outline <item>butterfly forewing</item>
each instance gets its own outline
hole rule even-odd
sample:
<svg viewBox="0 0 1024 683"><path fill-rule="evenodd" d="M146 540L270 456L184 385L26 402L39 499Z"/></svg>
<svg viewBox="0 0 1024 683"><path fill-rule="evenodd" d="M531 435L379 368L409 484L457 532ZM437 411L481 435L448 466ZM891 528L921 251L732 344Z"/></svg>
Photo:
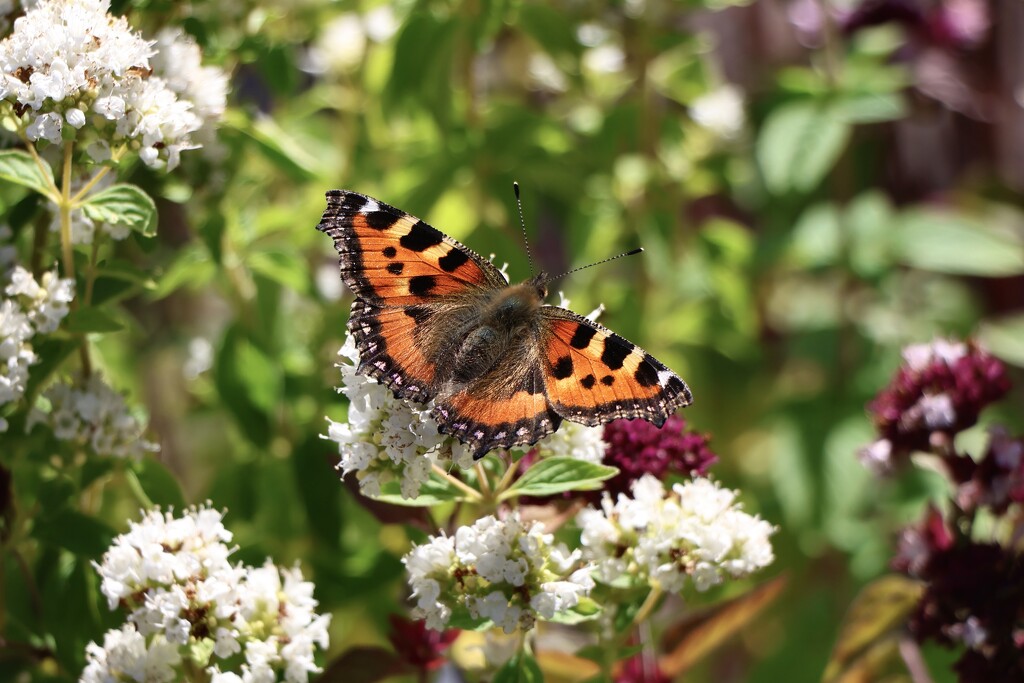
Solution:
<svg viewBox="0 0 1024 683"><path fill-rule="evenodd" d="M683 380L642 349L593 321L565 309L546 305L541 311L545 332L542 339L546 369L546 394L555 411L567 419L589 425L597 425L618 418L642 418L660 426L676 409L691 404L692 396Z"/></svg>
<svg viewBox="0 0 1024 683"><path fill-rule="evenodd" d="M340 255L342 279L357 297L378 306L397 306L414 305L464 293L467 288L488 288L503 287L507 284L497 268L466 247L417 218L379 201L354 192L332 191L327 194L328 206L317 229L331 236Z"/></svg>

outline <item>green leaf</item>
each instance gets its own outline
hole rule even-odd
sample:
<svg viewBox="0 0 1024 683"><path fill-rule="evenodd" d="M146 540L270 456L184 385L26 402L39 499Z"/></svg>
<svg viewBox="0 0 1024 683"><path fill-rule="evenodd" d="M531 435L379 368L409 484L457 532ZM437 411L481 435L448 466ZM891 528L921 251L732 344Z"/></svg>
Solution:
<svg viewBox="0 0 1024 683"><path fill-rule="evenodd" d="M949 274L1005 277L1024 273L1024 240L1012 230L988 225L977 218L955 213L924 209L906 211L902 220L896 222L895 246L901 262L916 268Z"/></svg>
<svg viewBox="0 0 1024 683"><path fill-rule="evenodd" d="M601 483L617 474L617 468L592 463L569 457L552 457L541 460L532 466L507 490L498 499L503 500L519 495L547 496L567 491L578 490L596 490L601 488Z"/></svg>
<svg viewBox="0 0 1024 683"><path fill-rule="evenodd" d="M146 458L135 464L128 471L129 482L140 490L151 503L166 508L173 507L181 511L186 505L186 501L180 485L176 478L162 463L150 458Z"/></svg>
<svg viewBox="0 0 1024 683"><path fill-rule="evenodd" d="M977 335L978 339L988 350L1001 359L1024 368L1024 314L1018 313L983 322L980 326Z"/></svg>
<svg viewBox="0 0 1024 683"><path fill-rule="evenodd" d="M263 251L251 253L246 260L251 270L264 276L276 282L293 291L304 294L308 293L310 283L307 264L294 252L278 251Z"/></svg>
<svg viewBox="0 0 1024 683"><path fill-rule="evenodd" d="M498 671L493 679L493 683L543 683L544 677L540 667L532 656L523 652L519 652Z"/></svg>
<svg viewBox="0 0 1024 683"><path fill-rule="evenodd" d="M109 526L97 519L66 508L54 514L38 519L33 529L33 536L42 542L66 549L78 555L90 558L98 558L105 552L116 534Z"/></svg>
<svg viewBox="0 0 1024 683"><path fill-rule="evenodd" d="M48 197L53 201L55 197L51 193L55 191L55 183L52 171L45 163L41 165L28 153L17 150L0 151L0 179L32 189Z"/></svg>
<svg viewBox="0 0 1024 683"><path fill-rule="evenodd" d="M601 614L602 610L599 604L593 599L586 597L582 597L577 605L571 609L561 612L555 613L553 617L549 621L562 624L571 625L594 620Z"/></svg>
<svg viewBox="0 0 1024 683"><path fill-rule="evenodd" d="M886 122L901 119L906 115L907 109L905 100L901 93L850 93L842 96L833 106L836 115L851 124L864 124Z"/></svg>
<svg viewBox="0 0 1024 683"><path fill-rule="evenodd" d="M269 117L263 117L255 121L239 111L229 111L222 123L224 127L232 128L248 138L255 144L255 149L259 152L277 168L285 173L296 182L308 182L318 176L318 162L303 146L284 130L280 128L279 124Z"/></svg>
<svg viewBox="0 0 1024 683"><path fill-rule="evenodd" d="M431 473L430 479L421 486L420 493L416 498L406 499L401 496L399 483L395 481L387 482L381 486L381 493L373 499L391 504L412 507L428 507L442 503L460 501L469 499L465 493L435 473Z"/></svg>
<svg viewBox="0 0 1024 683"><path fill-rule="evenodd" d="M65 320L64 326L67 331L78 334L113 332L123 329L123 325L115 319L112 315L102 308L90 307L71 311Z"/></svg>
<svg viewBox="0 0 1024 683"><path fill-rule="evenodd" d="M95 221L115 225L125 226L147 237L153 237L156 233L157 212L155 203L141 188L128 184L116 184L86 198L80 207L86 216Z"/></svg>
<svg viewBox="0 0 1024 683"><path fill-rule="evenodd" d="M850 124L837 115L832 107L813 100L802 100L778 107L769 115L762 128L757 143L757 156L768 189L775 194L784 194L790 191L806 193L814 189L833 166L846 146L851 130Z"/></svg>

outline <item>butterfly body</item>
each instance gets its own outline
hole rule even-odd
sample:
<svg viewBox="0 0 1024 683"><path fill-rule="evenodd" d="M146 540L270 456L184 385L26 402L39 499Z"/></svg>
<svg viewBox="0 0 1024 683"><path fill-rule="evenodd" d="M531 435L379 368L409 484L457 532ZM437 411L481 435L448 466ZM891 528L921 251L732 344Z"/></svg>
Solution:
<svg viewBox="0 0 1024 683"><path fill-rule="evenodd" d="M563 308L543 304L547 293L544 274L510 287L494 265L426 223L377 200L351 191L328 192L328 206L318 228L333 237L340 256L342 279L355 295L348 326L360 352L359 372L376 378L401 398L434 404L432 414L441 429L471 446L477 459L493 448L532 444L557 429L563 418L594 426L618 418L643 418L660 425L678 408L692 401L686 383L643 350L596 323Z"/></svg>

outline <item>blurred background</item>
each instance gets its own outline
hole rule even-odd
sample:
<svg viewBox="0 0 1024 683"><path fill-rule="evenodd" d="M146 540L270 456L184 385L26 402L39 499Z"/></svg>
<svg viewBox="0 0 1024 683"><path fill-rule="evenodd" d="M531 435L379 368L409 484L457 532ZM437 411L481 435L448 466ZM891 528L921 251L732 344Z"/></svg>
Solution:
<svg viewBox="0 0 1024 683"><path fill-rule="evenodd" d="M328 188L355 189L415 214L508 269L512 281L529 277L511 186L518 179L534 256L542 269L556 273L642 245L645 253L573 275L556 283L579 313L606 306L601 322L644 347L688 380L696 400L684 413L690 427L709 434L720 460L711 474L742 492L745 507L778 525L774 574L788 576L788 589L759 619L687 677L687 681L809 681L821 678L842 617L861 584L887 571L896 530L916 517L941 482L922 474L879 484L859 463L856 450L874 438L864 406L893 374L903 344L974 335L1011 366L1024 365L1024 3L979 0L756 1L423 0L391 3L300 1L186 3L136 0L112 5L148 34L165 25L181 25L231 77L230 109L217 138L183 159L183 171L168 179L139 168L132 179L158 198L160 225L157 240L130 239L118 245L118 257L145 266L153 277L122 296L129 331L100 341L97 364L150 415L150 434L163 450L141 476L166 482L160 502L225 506L242 562L300 562L325 610L334 613L330 657L356 644L386 644L387 614L402 610L405 529L377 521L337 479L324 416L344 418L334 357L343 340L349 302L329 239L315 230ZM110 495L101 514L117 531L137 512L135 499ZM94 586L69 597L75 610L99 599ZM925 648L939 681L950 654ZM1020 392L1004 403L1004 418L1020 415Z"/></svg>

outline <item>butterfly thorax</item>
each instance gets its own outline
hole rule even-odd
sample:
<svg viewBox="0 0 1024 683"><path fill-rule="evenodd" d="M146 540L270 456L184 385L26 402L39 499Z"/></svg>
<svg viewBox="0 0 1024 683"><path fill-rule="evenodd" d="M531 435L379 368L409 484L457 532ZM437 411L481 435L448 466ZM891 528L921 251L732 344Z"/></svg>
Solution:
<svg viewBox="0 0 1024 683"><path fill-rule="evenodd" d="M543 304L546 288L535 279L495 291L491 299L482 306L478 325L467 334L460 346L455 360L453 381L457 384L462 384L484 375L496 365L500 359L518 347L522 347L524 339L535 336L539 310Z"/></svg>

